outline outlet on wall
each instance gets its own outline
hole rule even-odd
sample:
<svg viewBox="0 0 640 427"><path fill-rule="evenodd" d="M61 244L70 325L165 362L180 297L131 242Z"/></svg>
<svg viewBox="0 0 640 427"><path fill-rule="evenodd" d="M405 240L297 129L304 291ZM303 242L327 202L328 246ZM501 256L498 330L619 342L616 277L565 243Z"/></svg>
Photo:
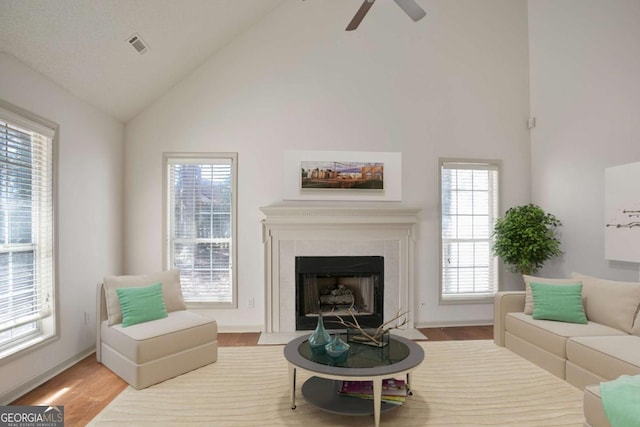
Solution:
<svg viewBox="0 0 640 427"><path fill-rule="evenodd" d="M253 297L250 297L248 300L248 308L254 308L255 306L255 302Z"/></svg>

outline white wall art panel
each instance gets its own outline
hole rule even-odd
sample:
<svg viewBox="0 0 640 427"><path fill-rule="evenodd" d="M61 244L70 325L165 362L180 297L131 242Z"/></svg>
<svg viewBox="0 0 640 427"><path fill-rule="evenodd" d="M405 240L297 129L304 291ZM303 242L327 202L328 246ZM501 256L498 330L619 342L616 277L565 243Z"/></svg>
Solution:
<svg viewBox="0 0 640 427"><path fill-rule="evenodd" d="M640 185L640 162L604 169L605 171L605 258L611 260L633 262L640 262Z"/></svg>

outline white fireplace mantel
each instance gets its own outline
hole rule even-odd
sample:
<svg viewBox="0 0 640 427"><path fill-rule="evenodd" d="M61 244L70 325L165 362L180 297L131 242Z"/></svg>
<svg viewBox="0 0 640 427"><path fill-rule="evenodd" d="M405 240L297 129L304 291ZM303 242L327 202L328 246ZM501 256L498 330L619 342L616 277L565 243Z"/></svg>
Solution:
<svg viewBox="0 0 640 427"><path fill-rule="evenodd" d="M419 209L381 206L343 207L315 206L287 206L279 205L260 208L266 217L262 220L265 264L265 332L295 332L295 256L383 256L385 260L384 320L390 320L400 309L415 313L414 258L415 230ZM407 329L415 326L410 315Z"/></svg>

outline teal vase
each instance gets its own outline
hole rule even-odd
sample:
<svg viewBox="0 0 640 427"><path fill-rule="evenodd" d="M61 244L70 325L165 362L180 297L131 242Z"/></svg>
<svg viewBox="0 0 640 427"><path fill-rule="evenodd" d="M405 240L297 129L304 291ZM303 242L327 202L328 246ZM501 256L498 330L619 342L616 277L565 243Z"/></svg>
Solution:
<svg viewBox="0 0 640 427"><path fill-rule="evenodd" d="M350 345L345 342L340 338L337 332L334 337L325 347L325 351L331 361L336 362L341 362L346 360L349 351Z"/></svg>
<svg viewBox="0 0 640 427"><path fill-rule="evenodd" d="M323 318L321 313L319 313L317 325L313 333L309 336L308 341L312 351L315 354L325 354L325 346L331 341L331 337L324 327Z"/></svg>

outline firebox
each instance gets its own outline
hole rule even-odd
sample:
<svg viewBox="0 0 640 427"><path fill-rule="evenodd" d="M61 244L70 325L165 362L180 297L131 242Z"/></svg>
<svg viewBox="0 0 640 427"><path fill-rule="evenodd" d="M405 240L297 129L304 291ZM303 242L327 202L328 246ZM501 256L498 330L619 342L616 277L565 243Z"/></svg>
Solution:
<svg viewBox="0 0 640 427"><path fill-rule="evenodd" d="M361 326L376 327L383 323L384 283L384 257L378 256L322 256L320 257L296 257L296 330L313 330L317 323L318 314L322 313L324 324L327 329L343 329L336 316L352 321L352 314Z"/></svg>

